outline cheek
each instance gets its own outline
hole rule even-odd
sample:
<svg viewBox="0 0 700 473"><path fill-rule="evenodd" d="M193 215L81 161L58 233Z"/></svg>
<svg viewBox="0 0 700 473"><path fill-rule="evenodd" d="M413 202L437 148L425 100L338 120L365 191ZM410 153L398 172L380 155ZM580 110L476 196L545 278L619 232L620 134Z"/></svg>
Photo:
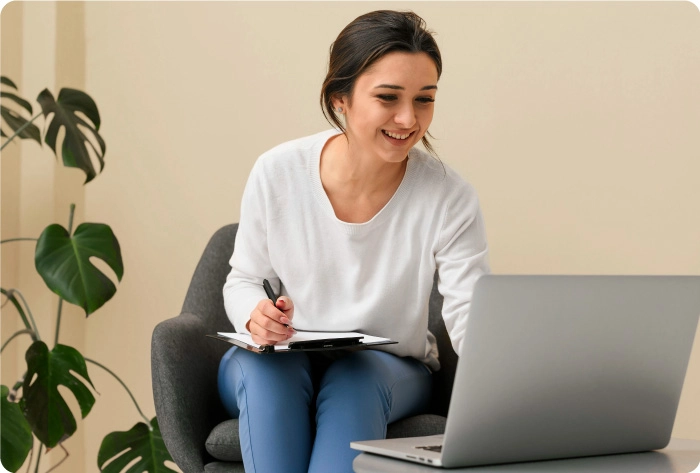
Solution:
<svg viewBox="0 0 700 473"><path fill-rule="evenodd" d="M431 107L424 109L420 115L422 121L427 122L431 122L433 118L434 112L434 107L431 106Z"/></svg>
<svg viewBox="0 0 700 473"><path fill-rule="evenodd" d="M431 111L424 114L419 117L419 122L421 130L422 135L423 134L427 133L428 130L432 122L433 116L433 112Z"/></svg>
<svg viewBox="0 0 700 473"><path fill-rule="evenodd" d="M352 124L353 127L358 130L362 129L368 132L374 132L385 127L387 123L391 121L392 114L385 110L379 109L373 109L369 110L365 110L360 113L355 114L348 122L348 124Z"/></svg>

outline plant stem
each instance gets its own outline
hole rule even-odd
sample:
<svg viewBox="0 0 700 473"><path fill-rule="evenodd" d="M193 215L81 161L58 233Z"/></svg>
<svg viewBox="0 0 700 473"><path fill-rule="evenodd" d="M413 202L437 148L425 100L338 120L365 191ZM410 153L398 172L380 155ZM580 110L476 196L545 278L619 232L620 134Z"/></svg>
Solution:
<svg viewBox="0 0 700 473"><path fill-rule="evenodd" d="M68 230L69 236L72 232L72 230L74 215L76 205L73 203L71 203L70 206L69 221L68 226Z"/></svg>
<svg viewBox="0 0 700 473"><path fill-rule="evenodd" d="M0 244L17 241L38 241L38 239L34 238L11 238L13 239L8 239L0 241Z"/></svg>
<svg viewBox="0 0 700 473"><path fill-rule="evenodd" d="M60 329L62 310L63 299L59 297L58 307L57 312L57 320L56 325L54 346L58 344ZM70 235L72 232L73 221L75 209L75 204L71 202L70 207L68 227L68 234Z"/></svg>
<svg viewBox="0 0 700 473"><path fill-rule="evenodd" d="M29 319L32 325L33 331L35 332L37 341L41 339L40 338L38 328L34 318L26 300L20 291L12 288L12 292L17 294L22 301L23 304L26 309Z"/></svg>
<svg viewBox="0 0 700 473"><path fill-rule="evenodd" d="M31 325L21 306L14 295L16 293L22 295L17 291L12 288L9 292L3 288L0 288L0 293L6 296L10 302L12 302L19 314L27 330L31 330L33 333L32 337L34 341L40 340L40 337L36 327ZM29 310L28 306L27 308L28 312Z"/></svg>
<svg viewBox="0 0 700 473"><path fill-rule="evenodd" d="M88 358L83 358L88 362L92 363L100 367L106 371L114 377L124 388L127 392L131 398L137 410L141 416L146 422L147 427L148 425L149 430L153 430L150 424L150 420L144 415L139 406L132 393L121 379L112 371L108 368L98 362Z"/></svg>
<svg viewBox="0 0 700 473"><path fill-rule="evenodd" d="M46 473L49 473L57 468L64 462L68 459L69 455L70 455L66 448L61 444L63 443L59 443L58 446L62 449L65 454L65 456L57 463L48 470L47 469Z"/></svg>
<svg viewBox="0 0 700 473"><path fill-rule="evenodd" d="M32 436L32 446L29 453L29 460L27 463L27 473L29 473L29 472L31 468L31 464L33 459L34 449L34 442L35 444L34 436Z"/></svg>
<svg viewBox="0 0 700 473"><path fill-rule="evenodd" d="M34 444L36 443L34 435L32 435L32 448L29 449L29 460L27 463L27 473L32 469L32 462L34 459Z"/></svg>
<svg viewBox="0 0 700 473"><path fill-rule="evenodd" d="M29 334L33 334L33 331L28 329L24 329L14 333L7 341L3 343L1 348L0 349L0 354L10 342L12 340L18 336L25 333Z"/></svg>
<svg viewBox="0 0 700 473"><path fill-rule="evenodd" d="M39 448L37 456L37 460L36 464L35 473L38 473L39 469L40 462L43 448L43 444L39 443Z"/></svg>
<svg viewBox="0 0 700 473"><path fill-rule="evenodd" d="M61 322L62 308L63 299L59 297L59 299L57 313L57 320L56 327L55 336L54 347L58 344L60 325Z"/></svg>
<svg viewBox="0 0 700 473"><path fill-rule="evenodd" d="M16 391L22 387L23 387L24 382L27 372L25 372L22 376L15 384L12 389L12 391Z"/></svg>
<svg viewBox="0 0 700 473"><path fill-rule="evenodd" d="M41 116L43 112L37 114L15 131L15 133L9 137L5 143L1 146L0 147L0 151L17 136L26 128L36 119L40 116Z"/></svg>

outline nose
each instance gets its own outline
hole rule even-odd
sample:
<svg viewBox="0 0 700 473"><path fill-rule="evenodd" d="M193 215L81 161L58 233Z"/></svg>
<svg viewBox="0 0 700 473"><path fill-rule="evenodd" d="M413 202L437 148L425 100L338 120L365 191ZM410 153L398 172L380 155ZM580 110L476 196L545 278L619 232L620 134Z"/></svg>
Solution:
<svg viewBox="0 0 700 473"><path fill-rule="evenodd" d="M400 105L397 109L395 115L394 119L395 123L403 128L410 128L414 126L416 122L416 115L414 107L412 102L408 102Z"/></svg>

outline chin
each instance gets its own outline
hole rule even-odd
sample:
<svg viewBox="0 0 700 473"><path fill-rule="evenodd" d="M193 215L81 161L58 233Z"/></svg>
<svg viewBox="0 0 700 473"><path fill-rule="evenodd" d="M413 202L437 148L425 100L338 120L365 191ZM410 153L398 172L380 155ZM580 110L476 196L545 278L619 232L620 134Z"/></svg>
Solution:
<svg viewBox="0 0 700 473"><path fill-rule="evenodd" d="M397 164L403 162L407 158L408 154L409 149L398 151L399 150L389 153L382 153L382 158L385 162Z"/></svg>

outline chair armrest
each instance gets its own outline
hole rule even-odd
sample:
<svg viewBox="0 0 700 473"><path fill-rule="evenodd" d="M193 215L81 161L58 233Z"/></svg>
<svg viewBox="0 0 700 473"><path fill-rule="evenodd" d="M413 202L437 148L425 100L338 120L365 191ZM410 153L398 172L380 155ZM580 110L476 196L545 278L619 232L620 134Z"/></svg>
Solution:
<svg viewBox="0 0 700 473"><path fill-rule="evenodd" d="M159 323L155 328L152 336L151 351L152 382L156 414L163 439L176 464L186 473L202 473L207 462L212 460L204 448L207 437L215 425L228 418L219 399L217 385L217 374L219 361L229 346L224 343L204 336L212 333L201 317L190 313L183 313L178 316Z"/></svg>

